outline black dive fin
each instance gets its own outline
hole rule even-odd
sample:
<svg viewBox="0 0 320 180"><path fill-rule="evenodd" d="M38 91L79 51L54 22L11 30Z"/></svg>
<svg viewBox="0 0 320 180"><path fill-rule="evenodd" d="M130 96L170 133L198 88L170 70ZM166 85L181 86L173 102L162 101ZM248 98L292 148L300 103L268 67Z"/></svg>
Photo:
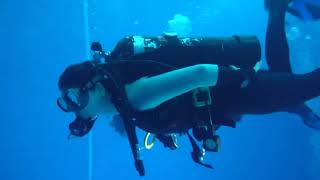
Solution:
<svg viewBox="0 0 320 180"><path fill-rule="evenodd" d="M314 5L309 3L305 3L305 6L312 16L313 18L313 20L317 20L320 19L320 6Z"/></svg>
<svg viewBox="0 0 320 180"><path fill-rule="evenodd" d="M304 19L303 18L298 10L290 7L288 7L286 11L292 15L300 19Z"/></svg>

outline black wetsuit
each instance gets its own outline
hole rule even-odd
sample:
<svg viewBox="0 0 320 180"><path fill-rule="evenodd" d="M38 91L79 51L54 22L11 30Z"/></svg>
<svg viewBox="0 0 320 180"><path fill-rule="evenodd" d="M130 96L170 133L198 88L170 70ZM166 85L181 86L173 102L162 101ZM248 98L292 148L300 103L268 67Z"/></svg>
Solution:
<svg viewBox="0 0 320 180"><path fill-rule="evenodd" d="M292 69L291 67L288 42L286 37L285 26L285 20L286 12L288 9L286 1L280 2L280 1L273 5L274 6L269 6L269 13L267 30L266 37L266 58L269 69L269 71L279 73L292 73ZM303 103L300 104L294 105L288 107L283 110L299 114L302 116L313 111ZM295 89L298 90L300 89Z"/></svg>
<svg viewBox="0 0 320 180"><path fill-rule="evenodd" d="M273 72L282 73L292 73L291 64L290 66L289 50L285 29L285 8L282 8L283 10L279 7L276 9L270 9L269 12L268 24L267 28L266 39L266 58L269 69L269 71Z"/></svg>
<svg viewBox="0 0 320 180"><path fill-rule="evenodd" d="M256 73L255 77L247 88L238 89L234 88L223 88L215 92L214 99L217 105L217 111L226 113L227 114L256 114L269 113L282 110L290 106L302 103L320 95L320 71L319 69L310 73L301 75L296 75L288 73L280 73L260 72Z"/></svg>

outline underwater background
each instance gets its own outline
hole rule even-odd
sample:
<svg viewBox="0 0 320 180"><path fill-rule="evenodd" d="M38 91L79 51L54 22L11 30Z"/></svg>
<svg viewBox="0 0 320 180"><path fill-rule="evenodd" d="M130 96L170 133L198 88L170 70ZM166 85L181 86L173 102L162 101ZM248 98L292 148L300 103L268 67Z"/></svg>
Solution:
<svg viewBox="0 0 320 180"><path fill-rule="evenodd" d="M106 50L112 50L118 40L128 35L159 35L166 31L178 30L181 35L204 36L258 35L263 47L268 16L263 7L263 0L138 0L134 1L126 0L66 0L47 1L43 0L20 1L16 0L1 0L0 11L1 24L0 29L1 70L0 72L1 88L0 153L0 180L66 180L141 179L135 169L128 141L113 130L108 117L100 117L90 135L81 139L67 140L68 132L68 125L73 118L73 114L64 114L56 105L56 98L59 94L57 83L59 76L67 66L87 59L90 41L100 41ZM269 180L273 179L308 180L320 180L320 133L305 127L297 116L285 112L261 116L246 116L235 129L223 127L218 132L222 139L222 150L218 153L207 153L206 160L214 166L215 170L209 170L194 163L190 157L191 147L185 136L179 137L179 149L174 151L165 148L158 142L152 150L142 150L146 171L145 180L179 179L224 180ZM291 51L291 61L295 73L308 72L320 66L319 43L320 22L302 22L288 14L287 19L287 34ZM307 103L320 114L320 99L315 99ZM139 131L140 143L143 139L144 132Z"/></svg>

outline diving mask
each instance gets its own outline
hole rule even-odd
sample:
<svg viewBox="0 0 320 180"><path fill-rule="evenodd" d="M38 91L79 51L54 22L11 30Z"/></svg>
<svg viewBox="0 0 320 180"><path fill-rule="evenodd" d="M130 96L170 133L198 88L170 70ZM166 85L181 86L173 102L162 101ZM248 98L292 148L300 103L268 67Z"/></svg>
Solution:
<svg viewBox="0 0 320 180"><path fill-rule="evenodd" d="M85 108L87 105L89 101L89 95L88 90L78 89L70 89L68 90L67 90L62 93L62 97L59 97L57 100L57 104L63 112L78 112Z"/></svg>

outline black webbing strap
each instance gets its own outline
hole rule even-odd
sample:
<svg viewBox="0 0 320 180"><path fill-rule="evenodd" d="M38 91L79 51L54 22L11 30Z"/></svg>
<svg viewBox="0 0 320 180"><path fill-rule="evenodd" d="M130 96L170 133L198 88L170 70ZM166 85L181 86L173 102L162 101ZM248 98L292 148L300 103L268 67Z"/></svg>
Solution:
<svg viewBox="0 0 320 180"><path fill-rule="evenodd" d="M134 160L136 170L138 171L140 176L144 176L145 175L145 171L142 159L141 158L140 150L139 148L139 144L136 132L136 127L128 112L125 112L129 109L125 110L127 109L123 107L119 104L122 104L121 100L118 99L118 101L113 101L119 113L123 120L126 131L131 148Z"/></svg>
<svg viewBox="0 0 320 180"><path fill-rule="evenodd" d="M111 79L111 84L109 84L110 91L112 92L111 101L113 103L123 120L126 131L131 148L133 156L136 169L139 173L140 177L145 175L145 171L142 159L140 153L139 144L136 132L136 126L135 126L133 118L131 116L130 108L122 87L111 74L108 74L109 79ZM109 71L111 71L113 67L109 67Z"/></svg>
<svg viewBox="0 0 320 180"><path fill-rule="evenodd" d="M123 119L125 127L128 137L129 142L131 147L132 152L135 162L135 167L137 171L138 171L140 176L144 176L145 175L145 171L143 163L140 152L138 140L136 133L136 129L135 125L131 122L131 119L126 118L128 117L123 117Z"/></svg>
<svg viewBox="0 0 320 180"><path fill-rule="evenodd" d="M208 164L206 164L202 162L203 154L201 150L192 137L188 131L187 133L188 137L192 146L193 150L191 153L192 158L194 161L195 162L203 166L208 168L213 169L212 165Z"/></svg>

